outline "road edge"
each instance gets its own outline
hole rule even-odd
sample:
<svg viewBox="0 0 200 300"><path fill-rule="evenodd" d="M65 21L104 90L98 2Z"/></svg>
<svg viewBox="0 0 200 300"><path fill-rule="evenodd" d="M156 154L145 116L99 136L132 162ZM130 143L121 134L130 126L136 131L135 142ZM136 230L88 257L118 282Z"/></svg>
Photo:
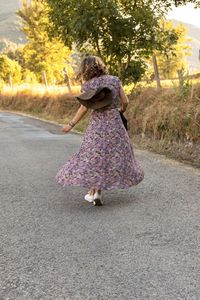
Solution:
<svg viewBox="0 0 200 300"><path fill-rule="evenodd" d="M48 123L61 127L63 127L63 124L61 124L55 121L44 119L40 117L34 116L30 114L16 111L8 110L1 110L0 108L0 114L1 112L4 113L11 113L15 114L20 115L34 119L47 123ZM69 132L80 135L84 135L85 134L77 130L73 129Z"/></svg>
<svg viewBox="0 0 200 300"><path fill-rule="evenodd" d="M153 156L161 159L167 163L171 165L181 166L186 169L193 171L195 174L200 175L200 170L199 168L188 164L183 162L181 162L172 158L170 158L163 154L159 154L151 151L138 148L133 150L146 154L150 154ZM21 112L8 110L1 110L0 108L0 113L10 113L27 117L47 123L55 125L61 127L64 125L62 124L61 124L55 121L44 119L40 117L34 116L33 115ZM74 129L73 128L70 132L70 133L82 136L85 134Z"/></svg>

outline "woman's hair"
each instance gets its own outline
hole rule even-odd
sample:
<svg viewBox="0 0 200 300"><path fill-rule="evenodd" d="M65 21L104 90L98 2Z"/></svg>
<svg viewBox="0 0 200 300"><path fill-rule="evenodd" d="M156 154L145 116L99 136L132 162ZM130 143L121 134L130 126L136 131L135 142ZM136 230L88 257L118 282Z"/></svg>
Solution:
<svg viewBox="0 0 200 300"><path fill-rule="evenodd" d="M87 81L95 77L99 77L99 76L108 74L108 71L106 66L100 57L94 56L88 56L84 58L80 65L79 71L77 77L79 79L84 80L82 81Z"/></svg>

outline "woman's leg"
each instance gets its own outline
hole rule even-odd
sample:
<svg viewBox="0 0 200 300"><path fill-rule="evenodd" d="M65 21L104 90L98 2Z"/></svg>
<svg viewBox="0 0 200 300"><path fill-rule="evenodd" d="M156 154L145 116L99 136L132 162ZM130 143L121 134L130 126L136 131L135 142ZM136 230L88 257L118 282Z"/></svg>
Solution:
<svg viewBox="0 0 200 300"><path fill-rule="evenodd" d="M96 206L102 206L103 204L101 197L101 189L95 188L95 191L93 204Z"/></svg>
<svg viewBox="0 0 200 300"><path fill-rule="evenodd" d="M95 188L94 190L94 194L95 193L101 194L101 189Z"/></svg>
<svg viewBox="0 0 200 300"><path fill-rule="evenodd" d="M94 195L96 191L96 190L93 186L88 192L89 195Z"/></svg>
<svg viewBox="0 0 200 300"><path fill-rule="evenodd" d="M96 193L101 194L101 190L97 188L92 187L88 192L89 195L94 195Z"/></svg>

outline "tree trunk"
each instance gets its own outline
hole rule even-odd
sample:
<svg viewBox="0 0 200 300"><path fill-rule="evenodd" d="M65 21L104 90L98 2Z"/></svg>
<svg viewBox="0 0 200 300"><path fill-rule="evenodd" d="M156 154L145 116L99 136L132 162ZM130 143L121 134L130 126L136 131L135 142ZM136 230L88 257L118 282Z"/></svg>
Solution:
<svg viewBox="0 0 200 300"><path fill-rule="evenodd" d="M13 76L9 75L9 84L12 89L13 87L13 82L12 77Z"/></svg>
<svg viewBox="0 0 200 300"><path fill-rule="evenodd" d="M42 71L42 78L45 85L47 88L48 84L46 74L46 72L44 71Z"/></svg>
<svg viewBox="0 0 200 300"><path fill-rule="evenodd" d="M179 80L179 87L182 88L184 83L184 81L183 70L181 69L177 71Z"/></svg>
<svg viewBox="0 0 200 300"><path fill-rule="evenodd" d="M134 0L133 8L135 9L137 6L137 0Z"/></svg>
<svg viewBox="0 0 200 300"><path fill-rule="evenodd" d="M67 85L69 93L72 93L71 84L67 69L65 67L64 71L65 77L65 82Z"/></svg>
<svg viewBox="0 0 200 300"><path fill-rule="evenodd" d="M121 63L121 79L123 83L126 77L126 64L125 63Z"/></svg>
<svg viewBox="0 0 200 300"><path fill-rule="evenodd" d="M159 73L157 61L155 53L152 54L152 58L154 69L155 79L157 83L157 89L159 90L161 89L161 85Z"/></svg>
<svg viewBox="0 0 200 300"><path fill-rule="evenodd" d="M98 55L98 56L102 58L101 52L99 44L99 42L98 37L95 42L96 43L96 47Z"/></svg>

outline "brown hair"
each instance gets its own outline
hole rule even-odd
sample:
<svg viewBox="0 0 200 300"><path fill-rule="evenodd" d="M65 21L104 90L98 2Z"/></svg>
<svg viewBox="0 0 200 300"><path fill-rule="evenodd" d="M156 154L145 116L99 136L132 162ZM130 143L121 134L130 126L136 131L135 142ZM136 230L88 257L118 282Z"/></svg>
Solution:
<svg viewBox="0 0 200 300"><path fill-rule="evenodd" d="M79 79L84 80L82 81L87 81L95 77L99 77L99 76L108 74L108 71L106 66L100 57L94 56L88 56L84 58L80 65L79 71L77 77Z"/></svg>

